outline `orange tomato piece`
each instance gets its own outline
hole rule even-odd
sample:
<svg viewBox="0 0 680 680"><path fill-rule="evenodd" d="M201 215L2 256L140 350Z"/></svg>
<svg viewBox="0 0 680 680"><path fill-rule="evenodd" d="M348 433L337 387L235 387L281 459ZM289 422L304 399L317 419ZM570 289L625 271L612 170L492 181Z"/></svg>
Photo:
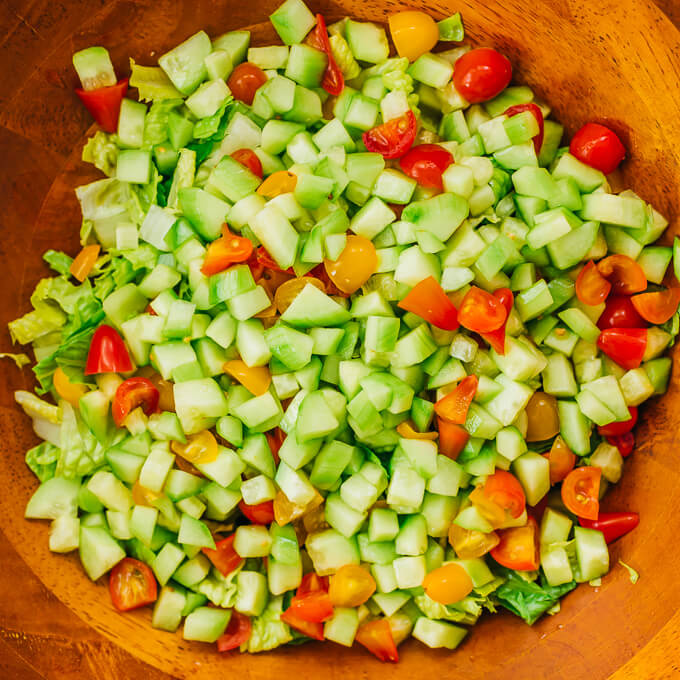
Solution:
<svg viewBox="0 0 680 680"><path fill-rule="evenodd" d="M527 442L544 441L551 438L560 432L560 423L556 400L554 396L543 392L535 392L530 399L526 407L526 413L528 421L527 433L525 438Z"/></svg>
<svg viewBox="0 0 680 680"><path fill-rule="evenodd" d="M453 391L448 394L435 403L434 409L436 414L441 418L451 423L462 425L466 422L468 410L477 390L478 382L478 378L474 375L464 377Z"/></svg>
<svg viewBox="0 0 680 680"><path fill-rule="evenodd" d="M468 595L473 589L473 583L468 573L460 564L454 563L448 563L434 570L427 574L422 584L428 596L435 601L445 605L451 604L459 601Z"/></svg>
<svg viewBox="0 0 680 680"><path fill-rule="evenodd" d="M303 517L317 508L324 502L324 498L316 491L314 498L307 504L303 506L293 504L282 491L278 491L273 502L275 520L281 527L295 520Z"/></svg>
<svg viewBox="0 0 680 680"><path fill-rule="evenodd" d="M340 568L330 579L329 592L330 600L334 606L345 607L356 607L364 603L372 596L376 589L376 582L368 570L358 565L347 564Z"/></svg>
<svg viewBox="0 0 680 680"><path fill-rule="evenodd" d="M293 173L284 170L273 173L267 177L257 189L255 193L270 199L282 194L294 192L297 182L297 177Z"/></svg>
<svg viewBox="0 0 680 680"><path fill-rule="evenodd" d="M440 417L437 417L437 426L439 434L439 453L452 459L456 460L464 448L470 437L469 433L461 426L447 421Z"/></svg>
<svg viewBox="0 0 680 680"><path fill-rule="evenodd" d="M448 538L450 544L460 559L473 559L481 557L486 554L499 543L500 540L496 532L485 533L477 530L468 530L452 523L449 529Z"/></svg>
<svg viewBox="0 0 680 680"><path fill-rule="evenodd" d="M599 494L602 472L600 468L592 466L584 466L572 470L563 481L561 491L562 500L569 511L584 519L597 520L599 512Z"/></svg>
<svg viewBox="0 0 680 680"><path fill-rule="evenodd" d="M99 256L100 250L100 245L88 245L83 248L73 261L70 267L70 272L79 282L83 283L92 270Z"/></svg>
<svg viewBox="0 0 680 680"><path fill-rule="evenodd" d="M494 560L503 566L520 571L533 571L538 569L539 563L538 527L536 521L530 516L527 525L520 527L515 527L498 531L500 540L498 545L489 552Z"/></svg>
<svg viewBox="0 0 680 680"><path fill-rule="evenodd" d="M597 266L598 272L611 283L613 291L617 294L631 294L644 291L647 287L647 280L643 270L638 263L627 255L619 254L615 254L604 258L598 262Z"/></svg>
<svg viewBox="0 0 680 680"><path fill-rule="evenodd" d="M500 329L505 323L509 314L506 307L501 299L473 285L463 297L458 313L458 322L470 331L481 333L487 333Z"/></svg>
<svg viewBox="0 0 680 680"><path fill-rule="evenodd" d="M223 235L209 244L201 270L206 277L223 271L233 264L244 262L249 259L253 251L253 245L250 239L232 234L226 227L223 230Z"/></svg>
<svg viewBox="0 0 680 680"><path fill-rule="evenodd" d="M526 498L522 485L512 473L499 469L487 478L482 488L484 497L509 513L512 517L516 519L520 517L524 511L526 506Z"/></svg>
<svg viewBox="0 0 680 680"><path fill-rule="evenodd" d="M271 383L271 375L267 366L248 367L242 360L230 360L224 364L224 371L237 380L253 394L259 396L267 392Z"/></svg>
<svg viewBox="0 0 680 680"><path fill-rule="evenodd" d="M323 282L316 278L308 276L290 279L278 286L274 295L274 303L280 314L283 314L292 303L299 293L309 284L314 286L325 293L325 288Z"/></svg>
<svg viewBox="0 0 680 680"><path fill-rule="evenodd" d="M400 57L405 57L413 61L433 48L439 40L439 32L437 24L432 17L424 12L413 10L407 10L390 15L388 20L391 36Z"/></svg>
<svg viewBox="0 0 680 680"><path fill-rule="evenodd" d="M217 458L218 452L218 444L213 434L207 429L187 437L187 442L184 444L178 441L171 441L171 447L172 451L192 464L197 464L213 462Z"/></svg>
<svg viewBox="0 0 680 680"><path fill-rule="evenodd" d="M680 288L676 287L657 292L645 293L633 296L631 299L633 305L639 314L648 322L659 325L663 324L671 318L677 310L680 303Z"/></svg>
<svg viewBox="0 0 680 680"><path fill-rule="evenodd" d="M377 253L374 245L370 240L358 235L348 235L346 245L337 260L333 261L329 260L324 260L324 266L329 277L333 283L340 291L350 294L356 291L375 273L378 263Z"/></svg>
<svg viewBox="0 0 680 680"><path fill-rule="evenodd" d="M53 384L56 391L60 398L65 400L75 407L77 407L80 399L88 390L85 384L72 383L61 367L58 367L53 375Z"/></svg>
<svg viewBox="0 0 680 680"><path fill-rule="evenodd" d="M411 422L412 421L404 421L396 427L397 434L406 439L430 440L432 441L438 438L438 432L419 432L415 430Z"/></svg>
<svg viewBox="0 0 680 680"><path fill-rule="evenodd" d="M549 460L550 468L550 480L551 484L555 484L565 479L574 467L576 461L576 457L561 436L557 436L549 452L542 455Z"/></svg>
<svg viewBox="0 0 680 680"><path fill-rule="evenodd" d="M382 661L398 662L399 658L397 649L388 620L384 618L369 621L359 626L355 638L358 643L365 647L379 659Z"/></svg>
<svg viewBox="0 0 680 680"><path fill-rule="evenodd" d="M593 261L589 261L579 273L575 282L575 292L578 299L584 304L593 306L604 302L612 288L611 284L600 272L598 268Z"/></svg>

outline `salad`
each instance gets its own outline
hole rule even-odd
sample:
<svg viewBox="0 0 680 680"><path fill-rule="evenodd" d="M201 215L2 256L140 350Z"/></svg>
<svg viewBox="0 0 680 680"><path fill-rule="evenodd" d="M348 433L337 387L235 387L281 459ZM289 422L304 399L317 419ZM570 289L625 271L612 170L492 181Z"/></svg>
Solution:
<svg viewBox="0 0 680 680"><path fill-rule="evenodd" d="M78 51L72 59L83 86L75 91L99 125L82 154L104 177L75 190L82 210L81 251L74 257L50 249L43 257L56 274L39 282L31 298L34 310L9 324L14 342L33 345L37 388L15 394L42 442L25 455L40 484L26 507L26 518L52 520L48 548L57 553L76 551L92 581L108 575L112 602L120 612L151 605L151 626L229 650L256 652L315 639L365 647L382 661L398 661L398 645L411 636L429 647L455 649L484 612L510 611L529 623L559 611L560 598L584 581L595 585L610 569L608 545L637 526L639 517L627 507L601 512L601 498L621 478L641 403L666 391L672 360L664 354L678 335L680 291L667 269L680 273L680 245L657 245L668 222L632 190L613 192L607 178L625 158L625 148L613 129L589 122L565 145L562 127L527 86L512 85L512 63L492 47L469 47L459 14L438 22L420 11L390 15L389 28L345 18L328 26L300 0L287 0L269 17L283 44L251 48L249 31L233 31L212 39L201 30L148 66L131 63L130 78L118 79L103 46Z"/></svg>

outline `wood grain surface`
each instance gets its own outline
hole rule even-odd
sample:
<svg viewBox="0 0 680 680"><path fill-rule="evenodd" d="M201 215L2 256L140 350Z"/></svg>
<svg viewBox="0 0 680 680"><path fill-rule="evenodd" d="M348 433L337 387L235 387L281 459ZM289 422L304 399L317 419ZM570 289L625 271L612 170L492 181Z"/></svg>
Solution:
<svg viewBox="0 0 680 680"><path fill-rule="evenodd" d="M0 70L5 80L0 92L0 223L3 235L0 241L0 352L10 348L5 323L27 310L30 291L45 271L38 255L51 246L76 250L78 215L72 187L96 175L78 161L80 147L91 122L71 92L76 80L69 63L71 52L94 42L109 47L119 73L126 72L128 55L145 64L200 27L212 34L243 26L253 27L255 41L272 40L271 30L263 20L278 1L190 0L1 0L0 5ZM110 605L105 583L89 584L74 556L53 556L47 549L47 523L25 522L21 514L35 483L23 465L23 452L35 439L11 400L12 390L31 386L29 374L4 363L0 367L0 480L4 492L0 496L0 680L101 680L239 677L249 680L314 672L330 678L379 678L387 669L362 652L315 644L256 657L218 656L211 648L149 629L148 611L120 617ZM612 548L613 565L619 556L640 569L643 578L633 587L624 570L616 565L599 590L583 586L565 599L562 612L529 628L508 614L482 621L458 653L433 652L409 643L398 668L389 668L392 677L411 677L435 670L443 678L514 680L665 680L680 677L680 586L676 558L668 548L677 542L680 499L679 449L680 391L677 351L670 394L646 411L642 419L639 448L627 464L626 476L608 502L642 511L641 527ZM511 57L522 82L528 82L550 103L571 132L588 118L609 119L624 136L631 155L623 179L666 214L678 232L680 169L680 33L653 3L643 0L520 0L488 1L422 2L440 17L460 9L472 40L501 46ZM310 4L333 20L346 13L381 21L389 11L419 2L329 0ZM680 21L680 1L659 0L659 6L676 22Z"/></svg>

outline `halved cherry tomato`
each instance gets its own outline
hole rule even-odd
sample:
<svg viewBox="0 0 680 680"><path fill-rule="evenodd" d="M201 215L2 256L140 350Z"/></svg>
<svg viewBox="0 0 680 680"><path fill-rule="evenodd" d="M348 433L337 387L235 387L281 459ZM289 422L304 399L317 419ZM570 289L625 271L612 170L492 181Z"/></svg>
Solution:
<svg viewBox="0 0 680 680"><path fill-rule="evenodd" d="M507 313L506 319L498 329L487 333L480 333L481 337L500 355L505 355L506 325L514 303L514 296L511 290L507 288L502 288L494 291L493 295L502 303Z"/></svg>
<svg viewBox="0 0 680 680"><path fill-rule="evenodd" d="M409 61L414 61L419 57L428 52L439 42L439 31L436 23L430 15L424 12L413 10L407 10L389 15L388 22L391 36L399 57L407 57Z"/></svg>
<svg viewBox="0 0 680 680"><path fill-rule="evenodd" d="M239 567L245 561L236 552L233 546L235 533L225 538L215 542L216 546L215 550L208 548L203 548L202 551L223 576L227 576Z"/></svg>
<svg viewBox="0 0 680 680"><path fill-rule="evenodd" d="M83 248L73 261L70 267L70 272L72 276L82 283L88 276L92 270L99 256L101 245L88 245Z"/></svg>
<svg viewBox="0 0 680 680"><path fill-rule="evenodd" d="M201 270L206 277L223 271L234 264L247 261L251 256L253 249L253 245L250 239L233 234L225 227L222 236L209 244Z"/></svg>
<svg viewBox="0 0 680 680"><path fill-rule="evenodd" d="M249 640L252 632L251 618L232 609L229 623L224 633L217 641L217 646L218 652L225 652L236 649Z"/></svg>
<svg viewBox="0 0 680 680"><path fill-rule="evenodd" d="M533 139L536 154L539 154L543 143L544 135L544 118L541 110L535 103L529 103L525 104L520 104L509 107L503 114L509 117L528 111L533 115L537 122L539 129L539 131Z"/></svg>
<svg viewBox="0 0 680 680"><path fill-rule="evenodd" d="M646 324L632 303L630 296L624 295L610 295L607 300L604 311L597 321L597 325L600 330L604 330L610 328L643 328Z"/></svg>
<svg viewBox="0 0 680 680"><path fill-rule="evenodd" d="M459 327L457 310L440 285L434 277L428 276L413 287L409 293L397 304L400 308L413 313L419 316L435 326L444 330L455 330Z"/></svg>
<svg viewBox="0 0 680 680"><path fill-rule="evenodd" d="M462 379L453 391L443 397L435 403L434 408L436 415L450 423L462 425L466 422L468 410L477 390L478 384L478 379L476 375L469 375Z"/></svg>
<svg viewBox="0 0 680 680"><path fill-rule="evenodd" d="M297 596L301 597L317 591L328 592L329 586L329 580L327 576L320 576L312 571L303 576L300 586L298 586L296 593Z"/></svg>
<svg viewBox="0 0 680 680"><path fill-rule="evenodd" d="M333 55L328 35L325 19L320 13L316 15L317 24L315 30L309 34L307 42L316 49L323 52L327 55L328 61L321 84L323 89L332 95L337 96L341 93L344 88L344 77Z"/></svg>
<svg viewBox="0 0 680 680"><path fill-rule="evenodd" d="M414 113L410 110L401 116L388 121L363 133L363 142L369 152L379 153L386 159L400 158L410 149L416 136L417 122Z"/></svg>
<svg viewBox="0 0 680 680"><path fill-rule="evenodd" d="M325 640L323 631L324 627L322 622L310 622L298 616L295 610L290 607L280 615L280 620L302 633L306 636L321 641Z"/></svg>
<svg viewBox="0 0 680 680"><path fill-rule="evenodd" d="M570 153L584 163L599 170L605 174L609 174L614 171L625 157L625 148L617 135L610 129L603 125L589 122L577 131L570 144Z"/></svg>
<svg viewBox="0 0 680 680"><path fill-rule="evenodd" d="M455 62L453 80L456 89L469 103L480 103L492 99L508 86L512 77L512 67L510 61L503 55L491 48L477 48L466 53Z"/></svg>
<svg viewBox="0 0 680 680"><path fill-rule="evenodd" d="M609 544L631 531L639 525L639 514L632 512L623 513L619 512L613 513L599 513L596 520L579 518L579 522L581 526L598 530L603 533L606 543Z"/></svg>
<svg viewBox="0 0 680 680"><path fill-rule="evenodd" d="M470 435L462 426L449 422L441 417L437 417L437 426L439 433L439 442L438 447L439 453L452 459L456 460L469 440Z"/></svg>
<svg viewBox="0 0 680 680"><path fill-rule="evenodd" d="M268 79L265 73L260 68L249 62L245 62L236 66L228 79L227 84L235 99L242 101L248 105L252 104L255 93Z"/></svg>
<svg viewBox="0 0 680 680"><path fill-rule="evenodd" d="M443 190L442 179L442 174L454 161L453 155L448 151L438 144L421 144L411 148L400 160L400 167L404 173L417 181L421 186L434 188L439 190Z"/></svg>
<svg viewBox="0 0 680 680"><path fill-rule="evenodd" d="M292 599L287 612L291 612L296 618L312 623L321 623L332 617L333 613L333 605L329 593L322 590L312 591L302 596L296 594Z"/></svg>
<svg viewBox="0 0 680 680"><path fill-rule="evenodd" d="M230 360L224 364L224 371L236 379L254 395L259 396L267 392L271 383L271 375L267 366L249 367L241 360Z"/></svg>
<svg viewBox="0 0 680 680"><path fill-rule="evenodd" d="M633 452L635 444L635 439L632 432L628 432L620 435L607 436L606 439L609 444L617 447L623 458L628 457Z"/></svg>
<svg viewBox="0 0 680 680"><path fill-rule="evenodd" d="M530 516L526 525L521 527L515 527L498 531L500 540L498 545L490 550L490 554L496 562L508 568L520 571L533 571L539 568L538 526L535 520Z"/></svg>
<svg viewBox="0 0 680 680"><path fill-rule="evenodd" d="M85 368L85 375L91 375L101 373L126 373L133 370L133 365L124 342L115 329L108 325L104 324L97 328L91 342Z"/></svg>
<svg viewBox="0 0 680 680"><path fill-rule="evenodd" d="M280 460L278 453L286 436L286 435L279 427L265 432L265 434L270 450L277 466Z"/></svg>
<svg viewBox="0 0 680 680"><path fill-rule="evenodd" d="M460 559L473 559L481 557L486 554L500 542L498 535L495 531L488 533L475 530L467 530L453 523L449 526L448 537L448 541Z"/></svg>
<svg viewBox="0 0 680 680"><path fill-rule="evenodd" d="M65 400L74 406L78 406L81 397L88 392L87 386L83 384L71 382L66 374L61 367L57 367L52 378L54 387L60 398Z"/></svg>
<svg viewBox="0 0 680 680"><path fill-rule="evenodd" d="M561 495L563 502L568 510L579 517L593 520L597 519L599 511L599 493L602 471L599 467L585 466L574 469L565 479L562 484Z"/></svg>
<svg viewBox="0 0 680 680"><path fill-rule="evenodd" d="M239 507L243 513L253 524L264 525L271 524L274 520L274 516L273 501L265 501L255 505L249 505L242 501L239 502Z"/></svg>
<svg viewBox="0 0 680 680"><path fill-rule="evenodd" d="M127 611L141 607L154 602L157 598L157 584L151 568L137 559L126 557L113 567L109 580L109 590L114 607L120 611Z"/></svg>
<svg viewBox="0 0 680 680"><path fill-rule="evenodd" d="M509 472L499 469L487 478L483 488L483 493L486 498L508 512L515 519L521 516L525 509L526 505L526 500L523 488L515 476Z"/></svg>
<svg viewBox="0 0 680 680"><path fill-rule="evenodd" d="M142 377L133 377L122 382L118 387L115 393L112 404L112 415L116 426L121 427L127 416L136 408L141 406L147 416L157 411L159 397L159 393L156 387L149 379Z"/></svg>
<svg viewBox="0 0 680 680"><path fill-rule="evenodd" d="M397 649L392 634L389 623L384 617L363 623L358 629L354 639L360 644L365 647L381 661L385 661L398 662L399 658Z"/></svg>
<svg viewBox="0 0 680 680"><path fill-rule="evenodd" d="M263 176L263 170L261 162L259 158L253 150L248 148L243 148L237 150L230 154L232 158L250 170L255 175L262 179Z"/></svg>
<svg viewBox="0 0 680 680"><path fill-rule="evenodd" d="M640 366L647 344L647 328L610 328L601 332L597 342L598 347L608 356L623 368L630 370Z"/></svg>
<svg viewBox="0 0 680 680"><path fill-rule="evenodd" d="M628 409L631 417L628 420L619 422L614 422L597 428L600 435L607 437L621 435L631 431L637 422L638 418L638 409L634 406L629 406Z"/></svg>
<svg viewBox="0 0 680 680"><path fill-rule="evenodd" d="M128 78L119 81L117 84L92 90L87 90L76 88L75 92L95 120L104 131L109 133L113 133L117 131L120 110L122 100L128 89Z"/></svg>
<svg viewBox="0 0 680 680"><path fill-rule="evenodd" d="M625 294L629 295L643 291L647 288L647 280L643 270L638 263L627 255L619 254L615 254L604 258L597 263L598 272L612 284L612 292L619 294Z"/></svg>
<svg viewBox="0 0 680 680"><path fill-rule="evenodd" d="M324 260L324 267L332 282L342 291L349 294L353 293L361 287L376 271L378 260L375 247L371 241L365 237L351 234L347 236L345 247L336 260Z"/></svg>
<svg viewBox="0 0 680 680"><path fill-rule="evenodd" d="M549 452L542 455L549 461L550 469L550 483L555 484L565 479L568 474L573 470L576 461L576 457L564 441L561 436L557 436Z"/></svg>
<svg viewBox="0 0 680 680"><path fill-rule="evenodd" d="M148 365L140 369L138 373L139 376L148 378L155 386L159 393L159 398L158 407L160 411L175 411L173 384L172 382L164 380L160 375L152 366Z"/></svg>
<svg viewBox="0 0 680 680"><path fill-rule="evenodd" d="M209 430L204 430L197 433L187 436L187 443L183 443L173 440L171 443L171 450L185 460L193 464L203 464L212 462L217 459L219 450L216 438Z"/></svg>
<svg viewBox="0 0 680 680"><path fill-rule="evenodd" d="M358 565L347 564L341 567L331 578L328 593L333 606L344 607L357 607L365 602L372 596L376 589L376 582L368 570Z"/></svg>
<svg viewBox="0 0 680 680"><path fill-rule="evenodd" d="M317 278L309 276L291 278L279 286L276 291L274 297L274 303L279 313L282 314L286 311L301 291L309 284L314 286L323 292L325 292L324 284Z"/></svg>
<svg viewBox="0 0 680 680"><path fill-rule="evenodd" d="M578 276L575 283L575 292L578 299L583 303L587 305L597 305L605 301L611 290L612 285L600 272L596 264L591 260L583 267Z"/></svg>
<svg viewBox="0 0 680 680"><path fill-rule="evenodd" d="M433 431L425 432L420 432L414 429L412 421L402 421L396 428L397 433L402 437L406 439L426 440L435 441L438 437L438 433Z"/></svg>
<svg viewBox="0 0 680 680"><path fill-rule="evenodd" d="M330 278L324 264L322 263L317 265L312 270L308 271L308 275L318 279L324 284L326 294L332 296L348 297L352 294L340 290Z"/></svg>
<svg viewBox="0 0 680 680"><path fill-rule="evenodd" d="M680 288L671 288L661 291L640 294L632 297L632 303L640 315L647 321L653 324L659 325L663 324L671 318L676 312L680 303Z"/></svg>
<svg viewBox="0 0 680 680"><path fill-rule="evenodd" d="M290 193L294 191L297 183L297 176L289 171L282 170L275 172L268 176L256 190L256 193L269 199L286 193Z"/></svg>
<svg viewBox="0 0 680 680"><path fill-rule="evenodd" d="M275 521L281 526L305 516L313 511L325 501L323 497L317 490L311 501L304 505L299 505L292 503L284 493L279 490L273 502Z"/></svg>
<svg viewBox="0 0 680 680"><path fill-rule="evenodd" d="M527 442L544 441L553 437L560 431L560 423L556 397L540 391L536 391L531 397L525 409L528 421L527 428L527 432L525 438Z"/></svg>
<svg viewBox="0 0 680 680"><path fill-rule="evenodd" d="M480 333L488 333L501 328L508 318L508 312L502 301L493 295L473 285L464 296L458 312L458 320L460 324L469 330Z"/></svg>
<svg viewBox="0 0 680 680"><path fill-rule="evenodd" d="M461 600L472 592L473 588L472 580L466 570L458 563L451 562L429 572L423 581L422 585L429 597L440 604L449 605Z"/></svg>

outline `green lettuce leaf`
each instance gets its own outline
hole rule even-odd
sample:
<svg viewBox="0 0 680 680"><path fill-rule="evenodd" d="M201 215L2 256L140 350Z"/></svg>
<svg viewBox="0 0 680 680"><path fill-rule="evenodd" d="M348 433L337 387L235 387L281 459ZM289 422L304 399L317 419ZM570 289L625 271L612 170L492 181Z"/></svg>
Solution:
<svg viewBox="0 0 680 680"><path fill-rule="evenodd" d="M58 273L66 276L70 276L70 269L73 259L65 253L53 250L48 250L43 254L43 259L50 267L52 269Z"/></svg>
<svg viewBox="0 0 680 680"><path fill-rule="evenodd" d="M31 363L30 359L27 354L21 353L0 353L0 359L5 358L13 360L17 367L17 368L21 369L22 367Z"/></svg>
<svg viewBox="0 0 680 680"><path fill-rule="evenodd" d="M80 423L77 415L70 403L63 401L59 403L62 411L60 439L62 447L56 468L55 475L70 478L90 475L103 460L104 452L102 447L97 451L97 442L84 424Z"/></svg>
<svg viewBox="0 0 680 680"><path fill-rule="evenodd" d="M163 100L181 98L182 94L177 90L163 70L159 67L150 67L137 65L133 59L130 59L131 76L129 82L130 87L138 88L140 101L148 101Z"/></svg>
<svg viewBox="0 0 680 680"><path fill-rule="evenodd" d="M42 418L53 424L57 424L62 422L63 414L60 407L45 401L41 399L31 392L20 390L14 393L15 400L22 408L27 415L32 418Z"/></svg>
<svg viewBox="0 0 680 680"><path fill-rule="evenodd" d="M41 303L34 310L11 322L8 325L9 330L13 343L28 344L36 339L60 329L66 321L67 317L56 305Z"/></svg>
<svg viewBox="0 0 680 680"><path fill-rule="evenodd" d="M26 463L29 468L42 483L54 477L60 452L60 449L48 442L43 443L27 451L25 458Z"/></svg>
<svg viewBox="0 0 680 680"><path fill-rule="evenodd" d="M163 142L168 138L167 128L168 116L171 111L182 105L183 100L179 98L175 99L166 99L155 101L150 108L146 115L144 124L143 143L144 146L154 146Z"/></svg>
<svg viewBox="0 0 680 680"><path fill-rule="evenodd" d="M233 607L235 603L238 590L236 582L236 578L241 569L240 568L235 570L225 577L216 569L212 569L210 574L202 581L191 589L206 596L210 602L220 607L229 608Z"/></svg>
<svg viewBox="0 0 680 680"><path fill-rule="evenodd" d="M287 643L293 639L290 629L280 618L283 608L283 600L282 595L271 599L261 615L252 619L252 631L248 642L242 645L241 650L252 653L270 650Z"/></svg>
<svg viewBox="0 0 680 680"><path fill-rule="evenodd" d="M126 214L131 197L130 183L120 181L114 178L110 178L96 181L76 188L75 192L80 204L83 219L95 221Z"/></svg>
<svg viewBox="0 0 680 680"><path fill-rule="evenodd" d="M92 164L109 177L114 176L116 168L118 155L118 149L115 136L98 130L93 136L89 138L82 151L82 160Z"/></svg>
<svg viewBox="0 0 680 680"><path fill-rule="evenodd" d="M159 254L158 250L150 244L145 243L134 249L121 252L122 256L129 261L132 266L133 270L146 269L151 270L156 266Z"/></svg>
<svg viewBox="0 0 680 680"><path fill-rule="evenodd" d="M205 139L210 138L217 134L225 114L232 106L234 99L230 96L222 105L214 115L201 119L195 124L193 133L194 139ZM225 136L223 132L222 137Z"/></svg>
<svg viewBox="0 0 680 680"><path fill-rule="evenodd" d="M332 54L338 66L341 70L346 80L352 80L360 75L361 69L351 51L348 44L343 36L339 34L333 34L329 38Z"/></svg>

